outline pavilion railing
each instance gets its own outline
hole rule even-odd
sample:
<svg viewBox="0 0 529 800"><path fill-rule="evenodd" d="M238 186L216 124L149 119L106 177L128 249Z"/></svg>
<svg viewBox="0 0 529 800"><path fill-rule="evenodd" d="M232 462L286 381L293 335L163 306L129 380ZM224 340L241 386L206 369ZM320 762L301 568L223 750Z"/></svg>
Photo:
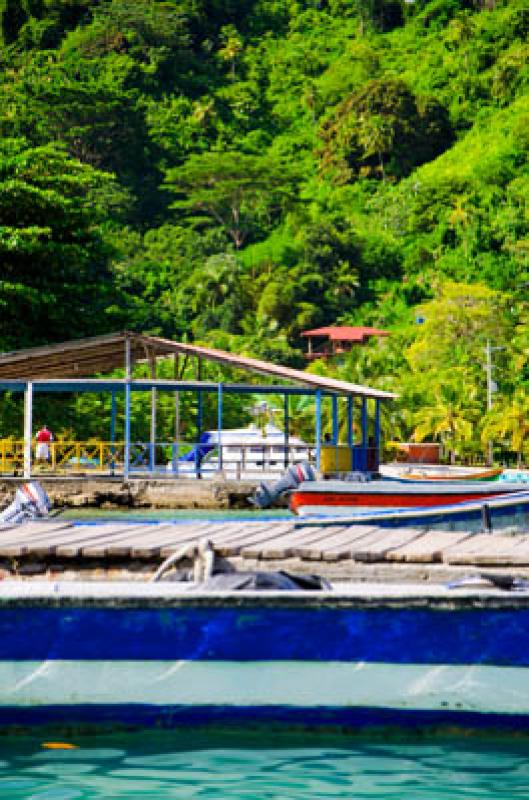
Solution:
<svg viewBox="0 0 529 800"><path fill-rule="evenodd" d="M221 473L233 479L256 478L268 474L281 474L288 466L305 461L316 465L318 449L314 444L262 444L234 443L209 445L203 442L143 442L131 441L129 445L128 472L134 474L163 474L169 477L214 477ZM126 445L124 441L87 440L83 441L54 441L49 444L49 458L43 462L36 459L36 444L32 442L31 459L31 474L45 473L50 475L75 474L123 475L125 471ZM378 467L378 453L377 448L324 443L320 444L321 472L330 477L353 471L376 471ZM4 439L0 441L0 475L22 475L24 471L24 440Z"/></svg>
<svg viewBox="0 0 529 800"><path fill-rule="evenodd" d="M134 442L129 443L129 471L135 473L163 473L173 477L213 476L221 472L233 478L258 477L260 473L281 473L289 465L306 461L315 462L316 447L312 445L244 444L231 443L224 445L207 446L203 443L185 442ZM124 441L87 440L83 441L54 441L49 444L49 458L45 461L36 460L36 444L32 442L31 457L31 473L64 474L123 474L125 469L126 445ZM0 475L21 475L24 469L24 440L4 439L0 441Z"/></svg>

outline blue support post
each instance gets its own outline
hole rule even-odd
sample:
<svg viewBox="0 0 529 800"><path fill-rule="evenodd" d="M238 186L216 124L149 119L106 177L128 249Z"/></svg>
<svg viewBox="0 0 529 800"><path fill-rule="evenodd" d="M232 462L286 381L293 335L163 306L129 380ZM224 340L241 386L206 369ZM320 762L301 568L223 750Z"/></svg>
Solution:
<svg viewBox="0 0 529 800"><path fill-rule="evenodd" d="M125 387L125 436L124 459L124 477L128 480L130 469L130 459L131 451L130 444L131 410L131 387L130 383L132 376L132 355L130 338L127 337L125 343L125 376L126 380Z"/></svg>
<svg viewBox="0 0 529 800"><path fill-rule="evenodd" d="M202 391L198 389L197 394L197 442L195 450L195 473L197 478L201 478L201 471L200 442L202 434L203 416L203 400Z"/></svg>
<svg viewBox="0 0 529 800"><path fill-rule="evenodd" d="M376 398L375 403L375 449L374 466L377 472L378 471L380 460L381 431L381 413L380 400Z"/></svg>
<svg viewBox="0 0 529 800"><path fill-rule="evenodd" d="M333 445L338 445L338 398L335 394L332 397L332 441Z"/></svg>
<svg viewBox="0 0 529 800"><path fill-rule="evenodd" d="M115 446L116 430L117 408L116 392L112 389L111 398L111 407L110 430L111 452L111 459L110 464L111 474L114 474L115 468Z"/></svg>
<svg viewBox="0 0 529 800"><path fill-rule="evenodd" d="M172 464L173 472L177 477L179 472L178 465L179 461L180 431L180 405L179 392L178 389L175 393L175 440L172 449ZM179 376L175 365L175 377Z"/></svg>
<svg viewBox="0 0 529 800"><path fill-rule="evenodd" d="M131 448L130 444L131 418L131 389L130 382L127 381L125 385L125 437L124 460L124 477L128 480L130 469Z"/></svg>
<svg viewBox="0 0 529 800"><path fill-rule="evenodd" d="M349 450L350 469L355 470L355 459L353 443L353 397L349 395L347 398L347 443Z"/></svg>
<svg viewBox="0 0 529 800"><path fill-rule="evenodd" d="M290 433L289 424L290 423L289 416L289 395L285 392L284 399L284 444L285 448L284 453L284 466L286 470L289 465L289 437Z"/></svg>
<svg viewBox="0 0 529 800"><path fill-rule="evenodd" d="M219 470L223 469L222 435L223 419L223 388L222 383L218 383L217 402L217 406L218 450L218 462Z"/></svg>
<svg viewBox="0 0 529 800"><path fill-rule="evenodd" d="M347 442L350 449L353 445L353 397L348 395L347 402Z"/></svg>
<svg viewBox="0 0 529 800"><path fill-rule="evenodd" d="M362 398L361 422L362 436L362 470L367 471L367 457L368 435L368 424L367 403L367 399L364 395Z"/></svg>
<svg viewBox="0 0 529 800"><path fill-rule="evenodd" d="M321 433L322 429L321 408L322 394L321 389L317 389L316 392L316 462L316 467L319 471L321 467Z"/></svg>
<svg viewBox="0 0 529 800"><path fill-rule="evenodd" d="M156 424L157 402L157 390L154 386L151 390L151 424L149 448L149 470L151 474L155 471L156 463Z"/></svg>

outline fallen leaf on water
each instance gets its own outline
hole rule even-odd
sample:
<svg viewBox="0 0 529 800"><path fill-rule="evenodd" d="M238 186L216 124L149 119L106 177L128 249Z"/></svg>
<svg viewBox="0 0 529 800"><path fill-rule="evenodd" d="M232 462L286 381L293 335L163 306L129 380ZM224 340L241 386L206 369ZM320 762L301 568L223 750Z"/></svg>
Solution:
<svg viewBox="0 0 529 800"><path fill-rule="evenodd" d="M46 749L55 750L59 750L64 749L62 750L78 749L78 746L74 744L61 742L44 742L41 746Z"/></svg>

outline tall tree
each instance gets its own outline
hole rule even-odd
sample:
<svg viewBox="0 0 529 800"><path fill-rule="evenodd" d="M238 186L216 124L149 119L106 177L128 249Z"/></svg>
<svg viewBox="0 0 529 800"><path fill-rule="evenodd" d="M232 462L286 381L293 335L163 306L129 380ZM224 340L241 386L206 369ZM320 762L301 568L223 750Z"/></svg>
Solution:
<svg viewBox="0 0 529 800"><path fill-rule="evenodd" d="M106 206L105 195L112 192L112 178L72 159L58 146L31 147L23 140L3 140L0 145L0 283L0 343L3 348L14 347L62 339L108 330L109 324L105 311L113 292L108 265L110 250L105 238L103 224Z"/></svg>
<svg viewBox="0 0 529 800"><path fill-rule="evenodd" d="M435 157L450 145L453 137L447 112L440 103L433 98L417 98L402 79L374 79L342 101L323 123L320 132L322 143L320 150L322 169L332 173L338 182L346 182L352 178L362 176L380 177L384 180L388 174L396 179L409 174L414 167Z"/></svg>
<svg viewBox="0 0 529 800"><path fill-rule="evenodd" d="M184 211L197 224L213 224L224 230L231 240L236 249L240 249L248 240L267 230L294 199L295 179L291 169L271 157L232 152L209 152L191 156L184 165L168 170L166 181L168 188L178 197L171 207Z"/></svg>

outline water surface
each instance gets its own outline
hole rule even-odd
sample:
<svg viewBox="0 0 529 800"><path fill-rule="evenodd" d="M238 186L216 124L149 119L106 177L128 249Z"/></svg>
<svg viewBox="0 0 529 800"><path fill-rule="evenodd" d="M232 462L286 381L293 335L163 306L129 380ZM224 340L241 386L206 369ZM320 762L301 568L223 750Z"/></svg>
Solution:
<svg viewBox="0 0 529 800"><path fill-rule="evenodd" d="M66 738L61 740L79 746L73 750L45 750L41 745L50 738L0 737L0 797L5 800L152 800L204 798L242 800L294 800L347 798L351 800L399 798L403 800L429 800L506 798L529 798L529 738L396 738L392 739L334 736L312 733L295 735L229 731L205 732L148 732Z"/></svg>
<svg viewBox="0 0 529 800"><path fill-rule="evenodd" d="M241 520L255 521L268 520L297 519L288 509L273 509L267 510L245 509L218 510L200 509L97 509L90 508L86 509L72 508L62 511L60 515L61 519L71 520L84 524L91 522L101 523L105 521L134 522L164 522L173 521L177 522L214 520L218 521L233 522Z"/></svg>

